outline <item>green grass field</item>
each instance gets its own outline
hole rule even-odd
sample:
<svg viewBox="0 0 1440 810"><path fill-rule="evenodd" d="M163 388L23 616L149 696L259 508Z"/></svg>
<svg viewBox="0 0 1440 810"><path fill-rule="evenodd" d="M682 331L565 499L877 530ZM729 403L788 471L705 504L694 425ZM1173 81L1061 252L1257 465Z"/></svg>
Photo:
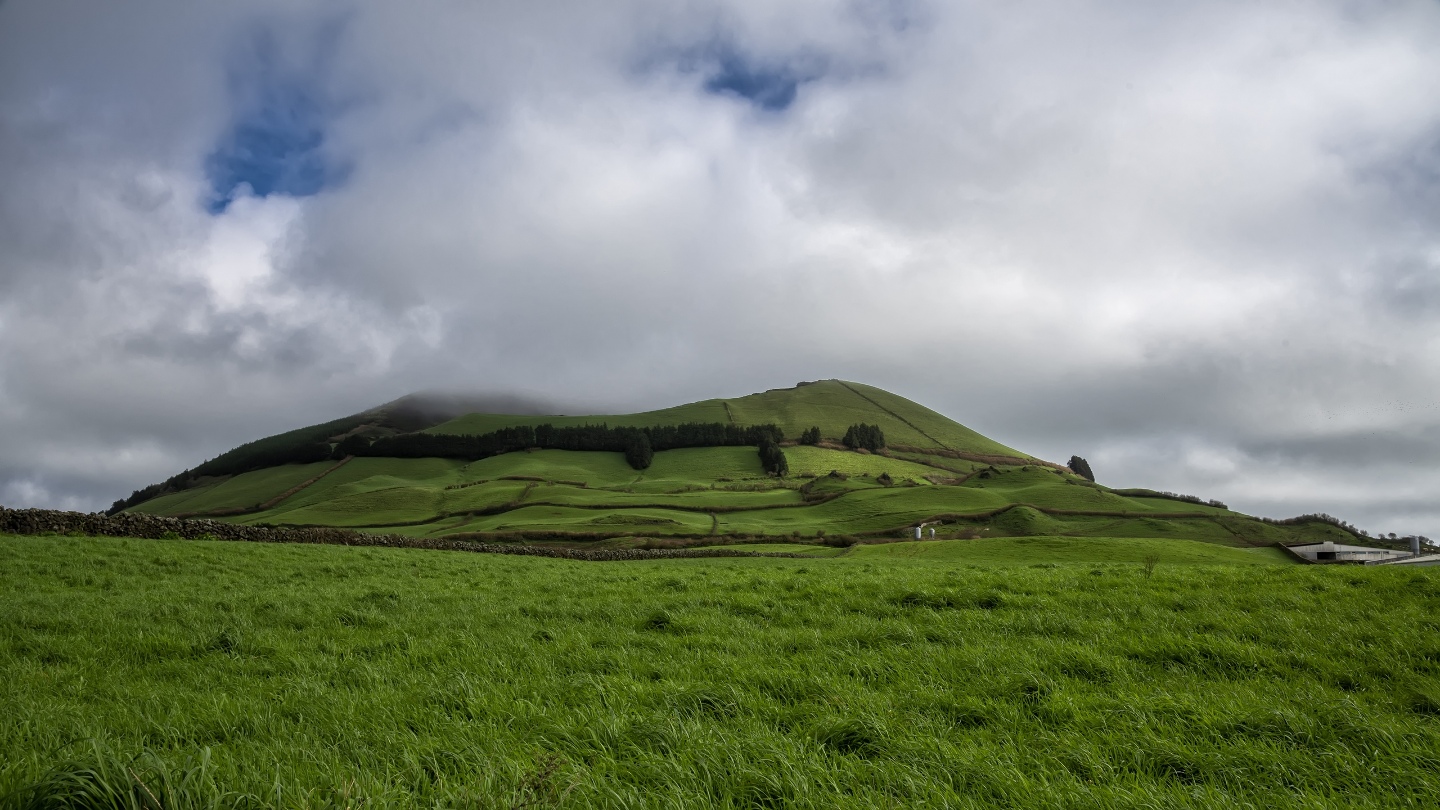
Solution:
<svg viewBox="0 0 1440 810"><path fill-rule="evenodd" d="M838 451L816 447L796 446L785 449L791 475L797 477L808 475L822 476L835 471L852 476L866 476L874 478L887 473L896 481L911 481L924 484L929 476L945 476L947 471L904 460L877 455Z"/></svg>
<svg viewBox="0 0 1440 810"><path fill-rule="evenodd" d="M1440 570L1288 565L1267 553L1164 540L1045 538L863 546L838 557L681 560L605 563L374 548L50 537L0 538L0 807L528 807L593 808L1156 807L1440 807ZM1149 576L1139 561L1155 553L1161 560Z"/></svg>

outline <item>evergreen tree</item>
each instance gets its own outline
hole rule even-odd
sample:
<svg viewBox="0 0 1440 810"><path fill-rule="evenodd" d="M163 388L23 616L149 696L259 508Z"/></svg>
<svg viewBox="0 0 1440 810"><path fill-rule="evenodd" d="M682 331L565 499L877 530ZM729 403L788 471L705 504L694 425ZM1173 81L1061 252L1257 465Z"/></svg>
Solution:
<svg viewBox="0 0 1440 810"><path fill-rule="evenodd" d="M783 451L778 444L767 438L759 443L758 449L763 469L768 473L784 477L788 472L788 462Z"/></svg>
<svg viewBox="0 0 1440 810"><path fill-rule="evenodd" d="M886 444L883 432L878 425L861 423L850 426L842 440L843 444L850 449L864 449L874 452L884 448Z"/></svg>
<svg viewBox="0 0 1440 810"><path fill-rule="evenodd" d="M813 426L803 432L799 440L800 443L806 445L814 445L818 444L821 438L820 430L818 426Z"/></svg>
<svg viewBox="0 0 1440 810"><path fill-rule="evenodd" d="M1095 477L1086 459L1073 455L1067 465L1074 473L1083 477L1092 482L1095 482Z"/></svg>
<svg viewBox="0 0 1440 810"><path fill-rule="evenodd" d="M639 470L647 469L651 464L653 459L653 452L651 443L648 434L641 430L634 430L628 434L625 449L625 458L632 468Z"/></svg>
<svg viewBox="0 0 1440 810"><path fill-rule="evenodd" d="M364 437L357 434L347 437L337 444L331 455L333 459L339 460L348 456L361 455L370 448L370 440Z"/></svg>

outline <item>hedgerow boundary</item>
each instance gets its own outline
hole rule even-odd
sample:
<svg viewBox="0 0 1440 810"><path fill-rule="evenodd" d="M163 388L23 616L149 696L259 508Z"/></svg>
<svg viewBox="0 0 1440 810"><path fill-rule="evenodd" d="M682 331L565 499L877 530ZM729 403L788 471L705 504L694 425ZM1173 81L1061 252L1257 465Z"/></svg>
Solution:
<svg viewBox="0 0 1440 810"><path fill-rule="evenodd" d="M404 548L531 556L598 562L703 557L806 557L802 554L750 552L732 549L579 549L504 543L489 543L449 538L421 538L392 534L370 534L338 528L280 528L248 526L201 519L186 519L135 513L122 513L115 515L36 509L10 509L0 506L0 534L29 536L60 535L278 543L289 543Z"/></svg>

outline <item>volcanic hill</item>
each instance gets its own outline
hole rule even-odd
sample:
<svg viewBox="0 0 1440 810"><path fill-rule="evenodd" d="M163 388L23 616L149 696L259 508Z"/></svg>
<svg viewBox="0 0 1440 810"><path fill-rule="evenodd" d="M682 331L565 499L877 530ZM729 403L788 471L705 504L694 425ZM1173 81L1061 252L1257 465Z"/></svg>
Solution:
<svg viewBox="0 0 1440 810"><path fill-rule="evenodd" d="M111 509L279 526L328 526L421 536L463 535L535 541L707 543L780 538L848 544L857 540L910 537L918 525L937 537L1036 536L1177 538L1240 546L1351 538L1348 530L1320 519L1266 521L1230 511L1222 504L1147 490L1115 490L988 438L928 408L878 388L839 380L824 380L732 399L713 399L637 414L569 416L539 414L537 404L521 400L408 397L354 416L250 442L119 502Z"/></svg>

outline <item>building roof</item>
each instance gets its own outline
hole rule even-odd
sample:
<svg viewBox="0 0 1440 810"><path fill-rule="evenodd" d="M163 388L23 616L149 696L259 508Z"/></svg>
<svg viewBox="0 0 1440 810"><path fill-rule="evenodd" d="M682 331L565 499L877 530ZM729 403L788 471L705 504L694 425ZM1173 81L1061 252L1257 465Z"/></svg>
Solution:
<svg viewBox="0 0 1440 810"><path fill-rule="evenodd" d="M1288 546L1290 550L1298 552L1315 551L1329 551L1349 553L1373 553L1382 554L1391 553L1408 554L1408 552L1391 549L1341 544L1327 542L1322 543Z"/></svg>
<svg viewBox="0 0 1440 810"><path fill-rule="evenodd" d="M1440 554L1434 553L1418 555L1400 559L1379 561L1379 564L1390 565L1408 565L1429 566L1440 565Z"/></svg>

